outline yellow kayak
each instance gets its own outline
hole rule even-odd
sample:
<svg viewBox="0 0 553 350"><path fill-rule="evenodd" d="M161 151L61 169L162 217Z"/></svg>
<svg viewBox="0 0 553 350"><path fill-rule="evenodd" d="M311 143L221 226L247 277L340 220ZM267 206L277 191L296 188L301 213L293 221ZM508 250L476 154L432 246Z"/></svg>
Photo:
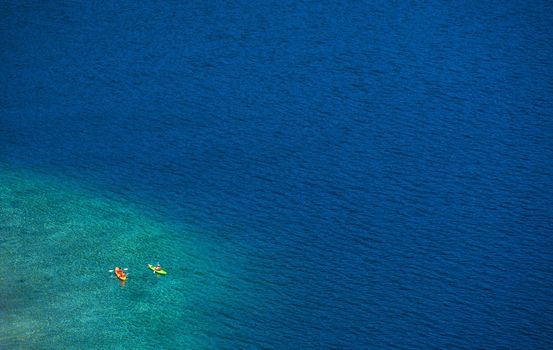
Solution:
<svg viewBox="0 0 553 350"><path fill-rule="evenodd" d="M165 270L161 269L156 269L156 266L154 266L150 264L148 264L148 268L153 271L157 274L161 275L165 275L168 273Z"/></svg>

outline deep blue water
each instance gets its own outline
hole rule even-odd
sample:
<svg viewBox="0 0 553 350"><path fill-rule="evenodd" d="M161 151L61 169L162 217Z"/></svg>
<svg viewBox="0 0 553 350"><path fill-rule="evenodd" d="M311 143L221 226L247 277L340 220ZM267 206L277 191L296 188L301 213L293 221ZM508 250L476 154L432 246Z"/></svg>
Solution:
<svg viewBox="0 0 553 350"><path fill-rule="evenodd" d="M256 302L238 310L229 302L208 315L215 326L211 334L219 348L375 348L476 348L553 349L553 5L548 1L432 2L385 1L365 2L181 2L145 3L133 2L0 2L0 34L0 169L20 169L76 181L105 197L126 199L168 221L188 225L220 247L222 256L248 256L248 266L236 272L239 297ZM218 324L232 325L233 332L217 332Z"/></svg>

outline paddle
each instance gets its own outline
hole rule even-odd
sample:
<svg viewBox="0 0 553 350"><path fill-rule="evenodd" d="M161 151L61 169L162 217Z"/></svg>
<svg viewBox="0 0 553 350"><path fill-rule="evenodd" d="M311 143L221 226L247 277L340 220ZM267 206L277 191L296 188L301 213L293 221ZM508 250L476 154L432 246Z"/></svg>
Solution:
<svg viewBox="0 0 553 350"><path fill-rule="evenodd" d="M108 270L108 272L113 273L114 271L115 270L112 269ZM128 268L125 268L122 270L127 271L128 271Z"/></svg>

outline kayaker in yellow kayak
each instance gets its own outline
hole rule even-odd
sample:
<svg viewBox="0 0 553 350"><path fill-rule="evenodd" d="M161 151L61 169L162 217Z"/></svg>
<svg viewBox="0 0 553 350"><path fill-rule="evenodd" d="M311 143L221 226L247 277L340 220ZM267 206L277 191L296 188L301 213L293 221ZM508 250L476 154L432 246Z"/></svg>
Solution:
<svg viewBox="0 0 553 350"><path fill-rule="evenodd" d="M149 264L148 263L148 268L153 271L154 274L162 275L166 275L167 273L161 266L158 262L156 266Z"/></svg>

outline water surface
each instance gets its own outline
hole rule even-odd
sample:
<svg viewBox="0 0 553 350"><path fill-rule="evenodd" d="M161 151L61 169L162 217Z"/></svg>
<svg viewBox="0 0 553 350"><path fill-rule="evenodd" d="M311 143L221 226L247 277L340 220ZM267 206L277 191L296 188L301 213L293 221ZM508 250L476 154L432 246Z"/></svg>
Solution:
<svg viewBox="0 0 553 350"><path fill-rule="evenodd" d="M501 348L532 349L553 347L553 241L552 237L553 73L553 8L546 1L460 2L348 2L337 4L309 1L275 3L171 2L151 4L115 2L98 5L78 1L64 4L7 1L1 3L0 172L1 199L0 253L10 269L27 264L23 283L19 274L4 274L1 286L1 347L166 348ZM116 262L130 267L130 279L123 288L105 272ZM156 279L144 265L158 259L171 271L167 279ZM55 322L69 325L60 332Z"/></svg>

